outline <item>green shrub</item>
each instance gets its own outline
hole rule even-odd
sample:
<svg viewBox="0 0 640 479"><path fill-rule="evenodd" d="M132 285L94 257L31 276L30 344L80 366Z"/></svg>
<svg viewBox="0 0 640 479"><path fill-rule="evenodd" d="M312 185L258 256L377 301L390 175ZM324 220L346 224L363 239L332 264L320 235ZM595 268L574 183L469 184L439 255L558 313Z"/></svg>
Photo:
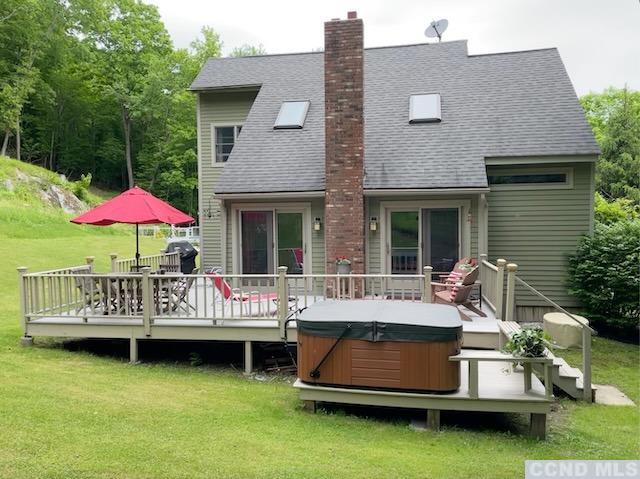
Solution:
<svg viewBox="0 0 640 479"><path fill-rule="evenodd" d="M72 191L76 197L83 201L87 202L89 199L89 193L88 189L91 183L92 176L89 172L85 175L83 174L79 180L72 183Z"/></svg>
<svg viewBox="0 0 640 479"><path fill-rule="evenodd" d="M608 202L601 194L595 192L594 210L595 220L601 223L608 224L612 224L620 221L638 219L640 215L639 211L640 207L631 200L626 198L618 198Z"/></svg>
<svg viewBox="0 0 640 479"><path fill-rule="evenodd" d="M580 300L587 310L589 317L597 327L604 327L605 331L626 335L633 334L637 341L637 330L640 312L640 220L623 220L610 225L597 223L593 235L583 237L580 241L575 254L569 258L569 292Z"/></svg>

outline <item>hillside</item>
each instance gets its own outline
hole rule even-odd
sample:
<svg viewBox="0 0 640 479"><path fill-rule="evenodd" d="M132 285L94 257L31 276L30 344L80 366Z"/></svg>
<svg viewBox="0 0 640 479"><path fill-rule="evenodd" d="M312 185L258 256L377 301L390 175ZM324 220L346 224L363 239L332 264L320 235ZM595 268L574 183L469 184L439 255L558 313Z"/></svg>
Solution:
<svg viewBox="0 0 640 479"><path fill-rule="evenodd" d="M130 227L96 227L75 225L69 222L70 218L100 203L113 194L109 192L89 188L81 181L77 182L69 181L62 176L41 167L0 156L0 237L13 238L51 238L73 236L80 236L88 234L131 234Z"/></svg>

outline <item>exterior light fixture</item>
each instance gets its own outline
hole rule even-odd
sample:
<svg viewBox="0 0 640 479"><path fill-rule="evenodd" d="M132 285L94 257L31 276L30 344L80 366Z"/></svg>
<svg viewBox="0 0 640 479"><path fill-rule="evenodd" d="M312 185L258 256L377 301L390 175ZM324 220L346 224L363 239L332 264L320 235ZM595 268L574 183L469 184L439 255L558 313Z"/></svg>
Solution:
<svg viewBox="0 0 640 479"><path fill-rule="evenodd" d="M379 218L371 216L370 219L369 227L370 231L374 232L377 231L378 223L378 219Z"/></svg>
<svg viewBox="0 0 640 479"><path fill-rule="evenodd" d="M314 224L313 227L314 231L320 231L321 229L321 219L320 217L316 217L314 220Z"/></svg>

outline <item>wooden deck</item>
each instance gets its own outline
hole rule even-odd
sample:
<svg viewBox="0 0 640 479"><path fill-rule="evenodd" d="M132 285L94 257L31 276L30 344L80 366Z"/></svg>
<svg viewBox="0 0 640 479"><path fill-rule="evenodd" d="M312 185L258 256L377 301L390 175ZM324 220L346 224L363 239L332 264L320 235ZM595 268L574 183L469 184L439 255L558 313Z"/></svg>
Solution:
<svg viewBox="0 0 640 479"><path fill-rule="evenodd" d="M545 393L545 387L535 376L531 377L531 388L525 392L525 374L522 368L513 369L507 363L486 361L478 364L478 375L480 379L478 386L478 398L470 391L468 377L469 367L467 362L461 362L461 385L458 391L446 394L436 394L370 389L333 387L310 384L297 380L294 385L299 391L300 397L304 402L307 409L314 411L317 403L331 403L418 409L427 411L427 425L435 429L439 428L439 411L466 411L530 414L530 434L537 438L544 438L546 429L546 417L554 400Z"/></svg>
<svg viewBox="0 0 640 479"><path fill-rule="evenodd" d="M276 342L281 340L281 321L276 317L277 309L275 302L267 300L260 303L260 309L254 305L254 311L247 311L255 315L240 313L237 306L235 311L231 312L229 306L212 299L217 295L212 283L201 282L193 286L189 291L188 304L194 305L195 309L172 311L153 317L146 331L142 314L126 316L107 313L101 308L95 308L91 311L71 308L50 316L36 317L29 320L27 324L27 336L76 337L94 338L203 340ZM483 307L487 315L486 319L470 313L471 321L463 321L463 338L465 347L489 349L494 349L498 346L499 332L497 321L489 308ZM324 297L310 296L291 301L290 306L292 311L324 299ZM294 343L297 339L295 319L287 324L287 340Z"/></svg>
<svg viewBox="0 0 640 479"><path fill-rule="evenodd" d="M244 345L245 374L253 369L252 342L297 342L295 312L316 302L327 299L350 301L364 292L364 299L431 302L430 268L425 268L425 275L404 276L398 275L286 275L286 268L279 268L278 275L223 275L229 285L224 291L211 275L151 274L148 269L140 273L127 273L127 260L112 260L112 273L93 273L92 264L46 272L29 274L24 267L19 269L23 344L29 344L33 337L44 336L66 338L108 338L129 340L131 362L138 361L138 344L140 340L193 340L238 342ZM525 371L511 371L508 363L494 361L500 337L499 322L494 315L496 301L491 301L493 293L485 295L483 291L485 317L467 313L471 321L463 321L464 348L485 349L487 357L477 353L450 359L461 362L462 382L460 389L453 394L424 394L315 386L298 381L295 386L307 405L324 402L415 408L429 410L428 423L435 426L439 423L439 410L510 412L531 414L532 433L537 437L544 437L546 416L552 401L552 391L531 374L532 366L526 365ZM166 258L158 258L158 265Z"/></svg>

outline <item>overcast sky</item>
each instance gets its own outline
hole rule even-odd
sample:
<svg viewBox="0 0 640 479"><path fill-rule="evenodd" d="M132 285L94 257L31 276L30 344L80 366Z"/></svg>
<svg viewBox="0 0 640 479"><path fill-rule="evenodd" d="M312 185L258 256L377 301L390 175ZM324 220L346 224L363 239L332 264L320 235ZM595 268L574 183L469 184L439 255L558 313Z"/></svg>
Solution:
<svg viewBox="0 0 640 479"><path fill-rule="evenodd" d="M323 22L335 17L346 18L347 10L356 10L365 23L365 47L426 42L423 31L431 20L447 18L450 23L443 40L468 39L469 53L474 54L552 47L558 47L578 95L612 86L640 89L640 0L354 0L348 1L326 0L307 1L297 0L246 0L226 1L204 0L146 0L157 5L176 46L185 48L195 38L203 25L211 26L219 33L224 43L225 56L233 47L246 43L255 45L262 44L268 53L280 53L309 51L323 47Z"/></svg>

